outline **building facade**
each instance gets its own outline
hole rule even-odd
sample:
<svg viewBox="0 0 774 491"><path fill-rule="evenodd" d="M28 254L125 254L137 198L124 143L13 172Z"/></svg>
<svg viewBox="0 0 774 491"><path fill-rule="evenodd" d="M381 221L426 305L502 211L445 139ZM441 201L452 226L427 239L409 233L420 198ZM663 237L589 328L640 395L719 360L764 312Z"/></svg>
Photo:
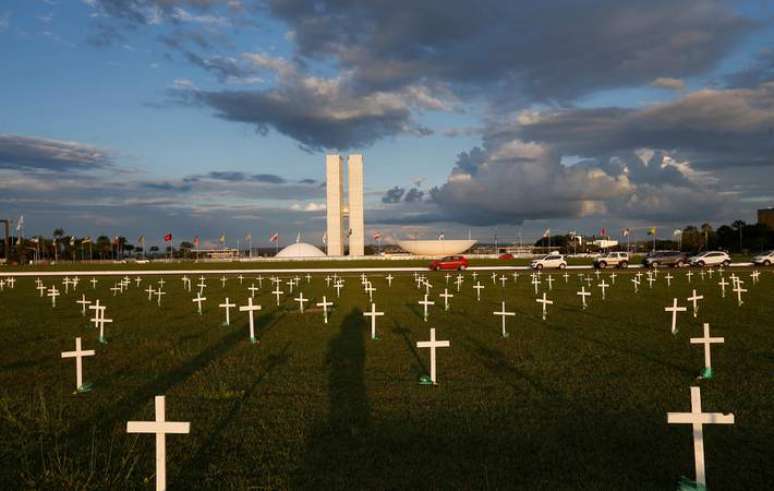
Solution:
<svg viewBox="0 0 774 491"><path fill-rule="evenodd" d="M345 206L343 158L337 154L328 154L326 158L326 185L327 217L326 244L328 256L344 256L346 239L349 243L349 256L363 256L365 243L363 189L363 158L361 154L349 155L347 170L348 190Z"/></svg>
<svg viewBox="0 0 774 491"><path fill-rule="evenodd" d="M757 212L758 219L758 223L767 225L770 229L774 230L774 208L769 208L767 209L759 209Z"/></svg>

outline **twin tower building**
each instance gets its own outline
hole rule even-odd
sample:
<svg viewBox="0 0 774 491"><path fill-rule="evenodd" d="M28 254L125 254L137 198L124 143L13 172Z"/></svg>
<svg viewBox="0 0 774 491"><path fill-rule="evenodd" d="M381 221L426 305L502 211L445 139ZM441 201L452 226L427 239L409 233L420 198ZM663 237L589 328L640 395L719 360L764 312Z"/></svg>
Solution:
<svg viewBox="0 0 774 491"><path fill-rule="evenodd" d="M347 171L348 189L346 203L344 197L344 168L342 155L330 154L326 156L327 221L327 256L343 256L345 252L345 243L348 238L349 256L363 256L365 239L364 224L363 176L363 156L359 154L349 155L347 161Z"/></svg>

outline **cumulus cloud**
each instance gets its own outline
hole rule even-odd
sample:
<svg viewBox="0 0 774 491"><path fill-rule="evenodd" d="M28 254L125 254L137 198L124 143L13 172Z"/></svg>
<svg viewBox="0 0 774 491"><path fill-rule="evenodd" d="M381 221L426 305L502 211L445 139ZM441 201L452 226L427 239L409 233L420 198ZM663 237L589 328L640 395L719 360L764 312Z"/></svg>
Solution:
<svg viewBox="0 0 774 491"><path fill-rule="evenodd" d="M405 189L398 186L396 186L387 190L385 194L381 199L382 203L391 204L400 202L402 198L405 193Z"/></svg>
<svg viewBox="0 0 774 491"><path fill-rule="evenodd" d="M684 89L685 87L683 80L674 78L663 77L659 77L652 81L650 84L652 87L671 90L679 91Z"/></svg>
<svg viewBox="0 0 774 491"><path fill-rule="evenodd" d="M60 172L102 169L112 166L112 157L108 151L83 143L6 134L0 134L0 168L9 169L34 170L43 170Z"/></svg>

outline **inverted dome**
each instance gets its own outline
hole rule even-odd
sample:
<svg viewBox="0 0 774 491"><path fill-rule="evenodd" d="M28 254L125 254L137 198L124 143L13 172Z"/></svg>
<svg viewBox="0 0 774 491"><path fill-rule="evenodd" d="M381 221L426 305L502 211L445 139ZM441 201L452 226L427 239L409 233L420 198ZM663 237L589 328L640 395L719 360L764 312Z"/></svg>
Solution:
<svg viewBox="0 0 774 491"><path fill-rule="evenodd" d="M296 242L284 248L277 253L276 257L287 258L309 258L324 257L327 255L318 248L310 244L301 242Z"/></svg>
<svg viewBox="0 0 774 491"><path fill-rule="evenodd" d="M416 255L433 256L443 256L460 254L469 249L478 241L475 240L401 240L397 242L399 246L406 251Z"/></svg>

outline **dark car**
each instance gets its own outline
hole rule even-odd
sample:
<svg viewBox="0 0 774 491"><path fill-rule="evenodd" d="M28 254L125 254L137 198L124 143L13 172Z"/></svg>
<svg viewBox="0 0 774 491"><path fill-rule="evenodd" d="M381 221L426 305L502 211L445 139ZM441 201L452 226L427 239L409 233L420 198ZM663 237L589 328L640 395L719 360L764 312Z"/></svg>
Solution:
<svg viewBox="0 0 774 491"><path fill-rule="evenodd" d="M688 264L688 255L679 251L657 251L649 254L643 259L642 263L645 267L652 268L656 268L662 266L681 267Z"/></svg>
<svg viewBox="0 0 774 491"><path fill-rule="evenodd" d="M468 265L468 260L463 256L448 256L441 259L432 261L430 265L430 270L436 271L445 270L457 270L461 271L467 269Z"/></svg>

